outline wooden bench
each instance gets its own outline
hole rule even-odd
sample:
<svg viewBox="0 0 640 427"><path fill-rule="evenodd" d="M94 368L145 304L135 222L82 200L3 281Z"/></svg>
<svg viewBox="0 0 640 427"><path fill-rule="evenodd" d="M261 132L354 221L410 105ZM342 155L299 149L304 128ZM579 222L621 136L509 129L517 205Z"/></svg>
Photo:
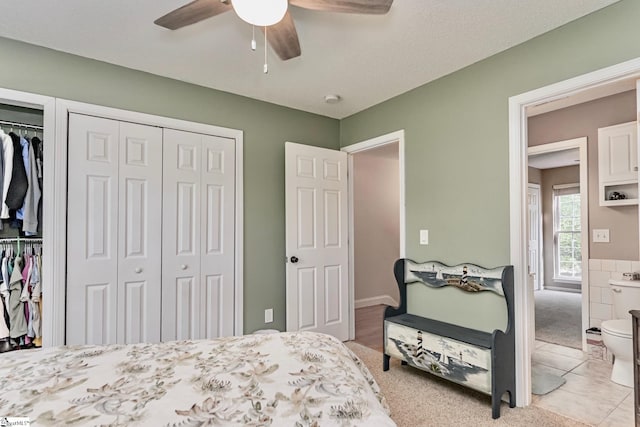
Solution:
<svg viewBox="0 0 640 427"><path fill-rule="evenodd" d="M399 308L387 307L384 316L384 345L383 370L388 371L390 358L394 357L409 365L490 395L492 404L492 418L499 418L501 401L504 393L509 393L509 406L514 407L516 402L515 379L515 358L513 266L488 269L469 263L451 267L436 261L418 263L405 259L398 259L394 266L394 273L400 292L400 304ZM425 309L428 301L435 301L436 306ZM409 303L407 299L408 288L411 293ZM460 317L461 322L453 321Z"/></svg>

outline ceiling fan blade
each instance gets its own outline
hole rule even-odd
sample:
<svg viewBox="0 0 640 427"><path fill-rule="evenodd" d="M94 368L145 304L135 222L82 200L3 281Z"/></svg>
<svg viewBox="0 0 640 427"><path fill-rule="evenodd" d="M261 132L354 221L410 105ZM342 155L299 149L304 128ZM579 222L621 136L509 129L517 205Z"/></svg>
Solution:
<svg viewBox="0 0 640 427"><path fill-rule="evenodd" d="M228 1L214 0L195 0L161 17L154 21L155 24L171 30L175 30L201 21L208 18L212 17L232 9L232 7Z"/></svg>
<svg viewBox="0 0 640 427"><path fill-rule="evenodd" d="M297 57L301 55L301 50L297 33L293 19L288 10L282 20L275 25L267 27L267 39L272 48L280 58L282 60L286 60ZM263 27L262 31L265 31Z"/></svg>
<svg viewBox="0 0 640 427"><path fill-rule="evenodd" d="M344 13L371 14L386 14L389 10L394 0L289 0L289 4L299 7L313 10Z"/></svg>

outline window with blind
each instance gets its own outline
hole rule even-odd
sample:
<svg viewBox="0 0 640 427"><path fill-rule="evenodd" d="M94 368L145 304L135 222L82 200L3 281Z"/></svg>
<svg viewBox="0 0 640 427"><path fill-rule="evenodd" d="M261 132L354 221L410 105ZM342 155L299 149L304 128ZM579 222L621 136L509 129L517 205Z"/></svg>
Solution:
<svg viewBox="0 0 640 427"><path fill-rule="evenodd" d="M581 220L580 189L578 184L569 184L565 185L553 185L554 232L554 279L561 281L580 281L582 273L581 258Z"/></svg>

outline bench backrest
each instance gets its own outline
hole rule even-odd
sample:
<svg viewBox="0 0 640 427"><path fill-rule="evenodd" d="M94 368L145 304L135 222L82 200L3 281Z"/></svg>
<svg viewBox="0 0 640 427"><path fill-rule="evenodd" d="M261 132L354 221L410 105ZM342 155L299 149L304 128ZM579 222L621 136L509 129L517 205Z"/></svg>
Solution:
<svg viewBox="0 0 640 427"><path fill-rule="evenodd" d="M487 332L499 329L506 333L513 327L513 266L486 268L470 263L466 263L450 266L437 261L419 263L406 259L399 259L394 266L394 273L399 287L401 302L400 310L412 314Z"/></svg>

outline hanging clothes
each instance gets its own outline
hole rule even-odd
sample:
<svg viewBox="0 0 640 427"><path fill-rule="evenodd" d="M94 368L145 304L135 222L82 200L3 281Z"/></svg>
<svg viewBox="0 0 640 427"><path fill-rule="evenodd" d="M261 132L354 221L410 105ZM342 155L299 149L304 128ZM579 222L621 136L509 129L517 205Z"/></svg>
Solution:
<svg viewBox="0 0 640 427"><path fill-rule="evenodd" d="M27 322L24 314L24 305L21 300L23 284L22 271L22 258L19 256L15 258L13 265L13 270L9 282L10 297L9 298L10 332L10 337L14 339L19 338L27 334Z"/></svg>
<svg viewBox="0 0 640 427"><path fill-rule="evenodd" d="M10 137L4 133L4 131L0 128L0 195L4 196L4 174L5 165L4 164L4 142L5 138L10 139ZM4 198L0 202L0 214L1 214ZM0 219L0 230L3 230L3 225Z"/></svg>
<svg viewBox="0 0 640 427"><path fill-rule="evenodd" d="M27 191L28 185L27 175L24 165L24 160L22 154L22 146L20 142L20 138L15 133L11 132L10 134L13 144L12 174L7 194L5 199L5 203L10 210L17 210L22 206Z"/></svg>
<svg viewBox="0 0 640 427"><path fill-rule="evenodd" d="M37 234L38 226L38 208L41 196L41 191L38 179L35 154L33 147L26 139L21 138L21 144L23 140L26 145L26 153L23 152L24 162L26 170L27 180L28 185L24 200L22 207L16 215L18 219L23 219L23 224L22 229L28 237Z"/></svg>
<svg viewBox="0 0 640 427"><path fill-rule="evenodd" d="M37 213L37 217L38 225L36 230L38 234L42 234L42 211L43 199L42 195L43 187L43 164L44 158L43 143L41 139L36 136L34 136L31 141L32 141L35 158L35 162L37 175L37 179L41 193L41 196L38 204Z"/></svg>
<svg viewBox="0 0 640 427"><path fill-rule="evenodd" d="M2 202L2 206L0 212L0 219L9 219L9 209L5 202L8 192L9 186L11 181L13 165L13 143L12 139L8 134L4 134L2 139L3 159L3 171Z"/></svg>
<svg viewBox="0 0 640 427"><path fill-rule="evenodd" d="M40 347L42 343L42 285L40 280L41 276L42 260L41 254L36 252L34 244L40 246L41 239L27 241L27 246L23 253L15 255L13 249L3 251L0 267L0 308L7 311L6 315L0 316L0 352L8 351L23 348ZM14 243L20 242L20 239L0 239L0 244L5 245L7 241ZM8 299L4 297L8 290ZM9 346L5 341L9 340Z"/></svg>
<svg viewBox="0 0 640 427"><path fill-rule="evenodd" d="M42 304L41 297L40 269L41 257L35 254L31 276L31 283L32 287L31 296L31 302L33 309L32 311L33 315L33 327L35 335L33 342L35 346L40 347L42 346L42 315L41 310Z"/></svg>

